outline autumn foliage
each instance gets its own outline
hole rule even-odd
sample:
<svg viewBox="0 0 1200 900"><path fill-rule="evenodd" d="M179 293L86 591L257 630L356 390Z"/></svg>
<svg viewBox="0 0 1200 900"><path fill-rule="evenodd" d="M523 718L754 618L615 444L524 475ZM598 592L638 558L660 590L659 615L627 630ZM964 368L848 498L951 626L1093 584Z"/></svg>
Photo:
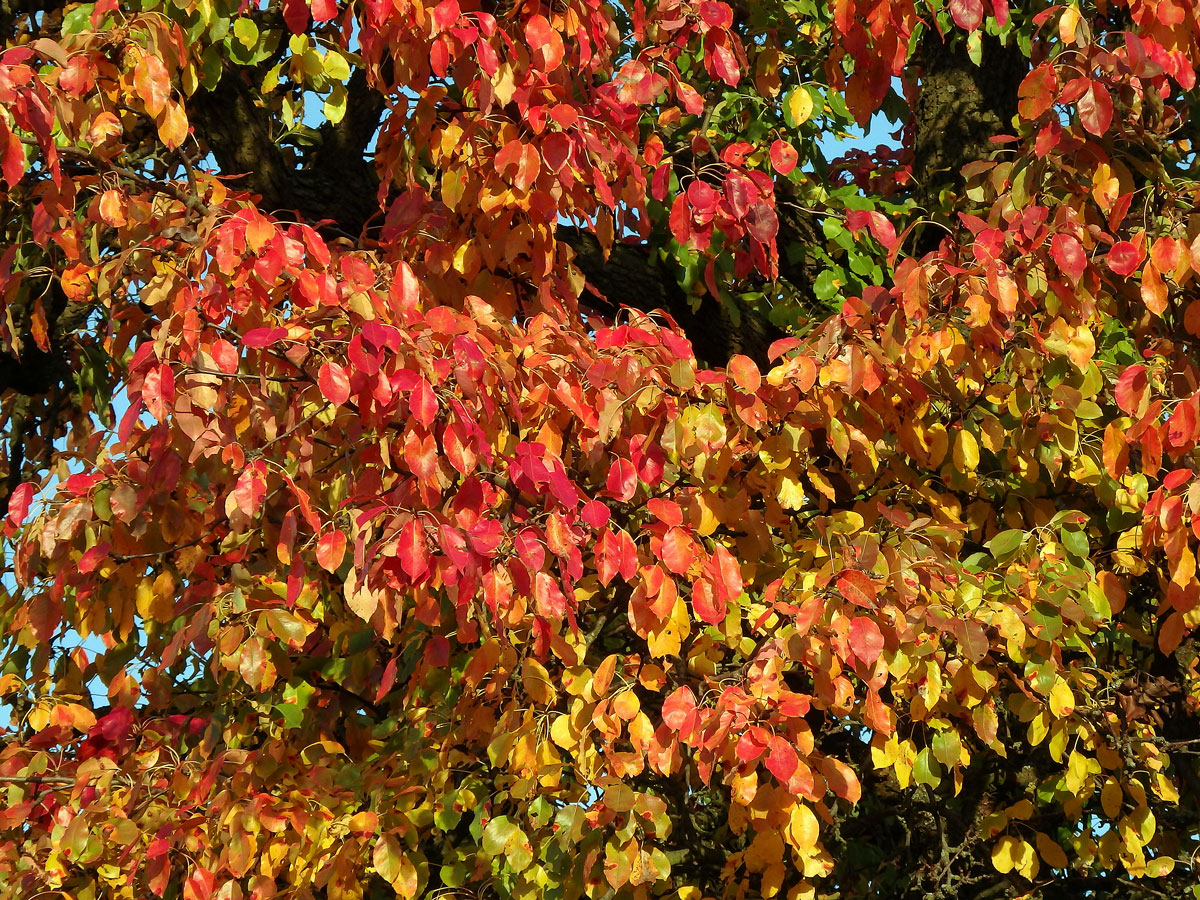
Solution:
<svg viewBox="0 0 1200 900"><path fill-rule="evenodd" d="M388 897L629 898L1183 897L1196 883L1200 833L1200 477L1200 178L1192 139L1200 13L1182 0L1012 7L1004 0L635 1L325 0L104 0L0 7L1 411L5 423L1 699L13 722L0 738L0 896L207 900ZM1017 62L1016 88L976 157L930 167L919 121L951 56L971 80L998 54ZM634 253L680 300L736 330L765 322L766 346L699 363L682 319L596 287L622 253ZM883 111L895 120L896 146L827 162L820 142ZM587 272L572 226L611 261ZM954 137L956 105L936 131Z"/></svg>

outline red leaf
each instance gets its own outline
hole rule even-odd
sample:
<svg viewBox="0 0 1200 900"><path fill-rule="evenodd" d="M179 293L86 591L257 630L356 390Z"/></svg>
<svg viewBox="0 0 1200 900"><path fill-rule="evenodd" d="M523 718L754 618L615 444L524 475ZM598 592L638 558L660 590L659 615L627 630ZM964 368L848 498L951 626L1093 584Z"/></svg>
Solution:
<svg viewBox="0 0 1200 900"><path fill-rule="evenodd" d="M239 357L236 348L228 341L224 339L217 339L211 346L210 353L221 372L232 374L238 371Z"/></svg>
<svg viewBox="0 0 1200 900"><path fill-rule="evenodd" d="M427 428L435 421L438 411L438 402L432 387L424 377L419 377L410 397L410 410L419 423Z"/></svg>
<svg viewBox="0 0 1200 900"><path fill-rule="evenodd" d="M1018 90L1019 102L1018 109L1022 118L1028 121L1036 120L1052 107L1058 94L1059 86L1056 74L1051 63L1043 63L1032 70L1023 80Z"/></svg>
<svg viewBox="0 0 1200 900"><path fill-rule="evenodd" d="M868 617L857 617L851 623L849 634L849 644L851 649L857 657L867 665L872 665L881 655L884 645L884 638L876 622Z"/></svg>
<svg viewBox="0 0 1200 900"><path fill-rule="evenodd" d="M1195 439L1197 428L1197 409L1196 398L1194 397L1179 404L1168 421L1168 442L1173 447L1180 448L1192 443ZM1190 474L1185 470L1181 470L1186 474Z"/></svg>
<svg viewBox="0 0 1200 900"><path fill-rule="evenodd" d="M780 735L774 735L770 741L769 750L765 763L766 767L781 784L787 785L799 764L799 759L794 747L787 739Z"/></svg>
<svg viewBox="0 0 1200 900"><path fill-rule="evenodd" d="M610 521L610 512L607 506L602 502L598 500L591 500L584 505L580 512L580 519L586 524L593 528L602 528Z"/></svg>
<svg viewBox="0 0 1200 900"><path fill-rule="evenodd" d="M1111 97L1107 89L1099 82L1091 81L1086 92L1079 100L1077 104L1081 122L1086 130L1095 135L1103 135L1110 127L1113 115L1113 107Z"/></svg>
<svg viewBox="0 0 1200 900"><path fill-rule="evenodd" d="M874 583L870 576L863 572L856 570L845 570L837 577L837 587L846 599L859 606L870 609L876 607L876 591Z"/></svg>
<svg viewBox="0 0 1200 900"><path fill-rule="evenodd" d="M164 364L155 367L148 372L144 380L142 394L147 409L156 419L163 420L174 405L175 395L175 383L173 373L169 366Z"/></svg>
<svg viewBox="0 0 1200 900"><path fill-rule="evenodd" d="M798 153L790 142L782 140L776 140L772 145L770 151L770 158L774 169L781 175L787 175L795 168L798 162Z"/></svg>
<svg viewBox="0 0 1200 900"><path fill-rule="evenodd" d="M682 192L675 196L669 218L669 224L672 235L678 243L686 245L690 241L692 232L692 222L691 211L686 194Z"/></svg>
<svg viewBox="0 0 1200 900"><path fill-rule="evenodd" d="M460 16L460 8L458 0L441 0L434 9L432 15L433 23L438 32L446 31L457 22Z"/></svg>
<svg viewBox="0 0 1200 900"><path fill-rule="evenodd" d="M628 501L633 497L636 491L638 482L636 470L629 460L618 458L611 466L607 477L606 488L609 495L620 501Z"/></svg>
<svg viewBox="0 0 1200 900"><path fill-rule="evenodd" d="M731 87L736 87L740 79L740 73L735 54L723 43L711 47L710 51L706 56L706 62L711 73L718 77Z"/></svg>
<svg viewBox="0 0 1200 900"><path fill-rule="evenodd" d="M959 27L969 31L974 31L982 24L984 13L982 0L950 0L949 5L952 18Z"/></svg>
<svg viewBox="0 0 1200 900"><path fill-rule="evenodd" d="M1184 485L1194 477L1194 473L1190 469L1182 468L1175 470L1164 476L1162 484L1165 491L1173 491ZM1193 395L1186 404L1195 408L1195 400L1200 399L1200 395Z"/></svg>
<svg viewBox="0 0 1200 900"><path fill-rule="evenodd" d="M778 218L775 210L769 203L761 202L751 207L746 217L747 230L754 239L762 243L769 243L774 240L779 228Z"/></svg>
<svg viewBox="0 0 1200 900"><path fill-rule="evenodd" d="M636 60L632 60L624 64L613 80L617 87L618 99L626 103L633 103L639 105L647 105L653 103L658 96L669 87L669 83L665 77L653 72L644 64Z"/></svg>
<svg viewBox="0 0 1200 900"><path fill-rule="evenodd" d="M26 482L21 484L11 492L8 498L8 505L7 522L12 526L19 526L27 514L33 498L38 486L32 482Z"/></svg>
<svg viewBox="0 0 1200 900"><path fill-rule="evenodd" d="M744 763L752 762L760 758L766 749L766 733L763 728L753 727L741 734L735 751L740 761Z"/></svg>
<svg viewBox="0 0 1200 900"><path fill-rule="evenodd" d="M1106 261L1111 271L1120 276L1127 277L1135 271L1142 261L1142 251L1132 243L1127 241L1118 241L1112 246L1107 255Z"/></svg>
<svg viewBox="0 0 1200 900"><path fill-rule="evenodd" d="M161 59L151 54L145 54L138 62L134 71L134 87L137 94L142 100L148 115L155 118L164 108L170 93L170 79L166 68Z"/></svg>
<svg viewBox="0 0 1200 900"><path fill-rule="evenodd" d="M77 567L80 572L86 574L95 570L99 565L108 555L111 548L109 542L103 542L92 547L83 554L77 563Z"/></svg>
<svg viewBox="0 0 1200 900"><path fill-rule="evenodd" d="M534 63L541 72L551 72L558 68L564 57L564 46L559 32L553 28L548 20L540 14L535 14L526 22L525 33L527 44L532 50Z"/></svg>
<svg viewBox="0 0 1200 900"><path fill-rule="evenodd" d="M711 185L699 179L695 179L688 185L687 192L688 202L694 211L703 215L713 215L720 195Z"/></svg>
<svg viewBox="0 0 1200 900"><path fill-rule="evenodd" d="M857 803L861 797L861 785L854 771L846 764L836 759L828 757L821 760L818 764L826 780L828 786L836 796L852 803Z"/></svg>
<svg viewBox="0 0 1200 900"><path fill-rule="evenodd" d="M692 604L698 619L710 625L717 625L725 620L727 612L727 601L722 597L718 596L712 584L704 579L698 579L693 583L692 594Z"/></svg>
<svg viewBox="0 0 1200 900"><path fill-rule="evenodd" d="M20 138L13 134L4 120L0 118L0 171L10 186L15 187L23 176L25 169L25 160L24 149Z"/></svg>
<svg viewBox="0 0 1200 900"><path fill-rule="evenodd" d="M346 547L346 535L340 530L333 530L322 536L318 542L316 550L316 558L319 565L328 572L333 573L339 568L343 560Z"/></svg>
<svg viewBox="0 0 1200 900"><path fill-rule="evenodd" d="M898 241L894 226L888 218L878 211L848 210L846 216L846 225L851 232L856 232L865 226L884 248L890 251L895 247Z"/></svg>
<svg viewBox="0 0 1200 900"><path fill-rule="evenodd" d="M1141 365L1134 365L1129 367L1122 373L1117 382L1114 391L1114 395L1120 409L1131 416L1139 416L1141 408L1146 399L1148 391L1148 382L1146 366Z"/></svg>
<svg viewBox="0 0 1200 900"><path fill-rule="evenodd" d="M282 11L284 22L292 34L301 34L307 29L309 18L309 9L306 0L282 0Z"/></svg>
<svg viewBox="0 0 1200 900"><path fill-rule="evenodd" d="M752 180L738 172L732 172L726 177L725 188L725 195L728 200L729 206L735 216L743 219L750 211L752 204L760 197L760 192Z"/></svg>
<svg viewBox="0 0 1200 900"><path fill-rule="evenodd" d="M266 490L265 465L262 460L255 460L246 467L239 477L231 493L232 498L238 509L247 516L252 516L256 514L265 498Z"/></svg>
<svg viewBox="0 0 1200 900"><path fill-rule="evenodd" d="M695 542L683 528L673 527L668 529L662 543L661 557L668 569L676 574L683 575L690 569L695 559L697 548Z"/></svg>
<svg viewBox="0 0 1200 900"><path fill-rule="evenodd" d="M281 340L287 336L287 330L281 327L269 328L264 327L250 330L243 335L242 342L244 347L255 349L267 347Z"/></svg>
<svg viewBox="0 0 1200 900"><path fill-rule="evenodd" d="M337 9L335 0L311 0L312 17L315 23L322 23L331 20L336 17Z"/></svg>
<svg viewBox="0 0 1200 900"><path fill-rule="evenodd" d="M606 586L619 574L627 581L637 573L637 559L636 548L628 534L622 528L615 531L607 530L601 537L595 550L598 574L602 584Z"/></svg>
<svg viewBox="0 0 1200 900"><path fill-rule="evenodd" d="M407 262L401 261L397 266L393 276L391 287L391 295L398 305L398 310L403 313L415 311L419 307L420 297L420 285L412 269Z"/></svg>
<svg viewBox="0 0 1200 900"><path fill-rule="evenodd" d="M733 23L733 15L730 6L725 3L712 0L703 0L698 5L698 9L701 20L710 27L727 30Z"/></svg>
<svg viewBox="0 0 1200 900"><path fill-rule="evenodd" d="M739 390L747 394L755 394L761 385L761 374L757 366L749 357L740 354L732 357L727 364L727 372L732 378L734 383Z"/></svg>
<svg viewBox="0 0 1200 900"><path fill-rule="evenodd" d="M1087 258L1082 243L1074 236L1060 233L1055 236L1051 243L1051 255L1057 265L1072 282L1078 282L1086 270L1087 264Z"/></svg>
<svg viewBox="0 0 1200 900"><path fill-rule="evenodd" d="M686 112L691 115L700 115L704 110L704 101L702 96L691 86L683 82L676 82L676 94Z"/></svg>
<svg viewBox="0 0 1200 900"><path fill-rule="evenodd" d="M686 686L681 686L665 699L662 706L662 720L667 727L679 734L682 740L686 740L695 727L698 717L695 696L691 689Z"/></svg>
<svg viewBox="0 0 1200 900"><path fill-rule="evenodd" d="M344 368L337 363L329 362L321 366L318 377L318 383L323 396L329 402L337 406L345 405L350 396L350 385L348 376Z"/></svg>
<svg viewBox="0 0 1200 900"><path fill-rule="evenodd" d="M616 536L611 530L605 530L595 548L595 554L597 574L602 585L606 587L618 574L620 567L620 551Z"/></svg>
<svg viewBox="0 0 1200 900"><path fill-rule="evenodd" d="M186 880L183 886L183 900L210 900L212 894L215 881L214 873L202 867L197 866Z"/></svg>
<svg viewBox="0 0 1200 900"><path fill-rule="evenodd" d="M544 572L538 572L534 580L534 591L538 614L546 618L560 620L564 618L567 612L567 600L557 580Z"/></svg>
<svg viewBox="0 0 1200 900"><path fill-rule="evenodd" d="M429 552L424 533L424 529L416 519L410 519L402 529L399 538L399 544L397 548L397 554L403 570L411 579L416 580L427 572L429 565Z"/></svg>
<svg viewBox="0 0 1200 900"><path fill-rule="evenodd" d="M1151 261L1160 273L1173 274L1178 265L1182 252L1180 242L1167 234L1158 238L1151 247L1150 256Z"/></svg>
<svg viewBox="0 0 1200 900"><path fill-rule="evenodd" d="M732 602L736 601L742 592L743 586L739 564L723 545L718 544L714 549L711 559L709 569L713 576L718 597L723 601Z"/></svg>

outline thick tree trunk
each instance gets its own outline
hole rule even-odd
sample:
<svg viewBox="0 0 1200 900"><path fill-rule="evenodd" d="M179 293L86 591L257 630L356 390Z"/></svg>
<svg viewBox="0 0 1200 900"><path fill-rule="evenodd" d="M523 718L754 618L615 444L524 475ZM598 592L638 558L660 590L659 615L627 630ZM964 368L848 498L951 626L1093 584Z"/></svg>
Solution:
<svg viewBox="0 0 1200 900"><path fill-rule="evenodd" d="M983 37L981 65L976 65L969 57L966 40L958 33L948 44L931 28L920 44L918 60L923 69L919 99L915 108L914 174L916 181L918 202L927 210L934 211L944 206L942 194L947 191L957 192L963 183L959 171L967 163L987 157L999 147L992 138L1013 131L1012 120L1017 112L1017 90L1029 67L1028 61L1013 42L1007 47L991 36Z"/></svg>
<svg viewBox="0 0 1200 900"><path fill-rule="evenodd" d="M769 344L784 334L752 310L730 310L727 305L706 295L694 310L686 295L666 268L653 259L650 250L644 246L617 243L606 260L598 240L592 235L572 227L562 227L557 237L576 252L576 263L587 278L591 289L585 299L596 312L612 317L625 305L645 312L663 311L671 317L689 339L699 360L712 366L723 365L733 354L744 354L765 368Z"/></svg>

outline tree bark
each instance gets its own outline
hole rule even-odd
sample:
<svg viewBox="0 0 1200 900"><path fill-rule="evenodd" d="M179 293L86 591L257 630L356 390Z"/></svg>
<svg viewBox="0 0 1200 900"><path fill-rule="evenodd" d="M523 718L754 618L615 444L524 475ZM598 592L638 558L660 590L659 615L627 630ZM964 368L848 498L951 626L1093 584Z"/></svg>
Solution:
<svg viewBox="0 0 1200 900"><path fill-rule="evenodd" d="M991 139L1012 131L1012 120L1017 112L1017 90L1030 65L1014 42L1007 47L990 35L983 36L981 64L977 66L969 57L966 39L957 32L948 43L933 29L928 29L921 41L917 60L922 68L919 98L914 110L914 171L917 201L930 212L944 206L944 192L957 193L963 183L959 172L965 164L988 157L999 146Z"/></svg>

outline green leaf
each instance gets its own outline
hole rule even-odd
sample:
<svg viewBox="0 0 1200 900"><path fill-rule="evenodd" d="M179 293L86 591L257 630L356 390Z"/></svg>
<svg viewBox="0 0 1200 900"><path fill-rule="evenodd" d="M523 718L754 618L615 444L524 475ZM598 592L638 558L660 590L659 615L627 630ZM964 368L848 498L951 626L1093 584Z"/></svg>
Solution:
<svg viewBox="0 0 1200 900"><path fill-rule="evenodd" d="M323 61L324 72L330 78L336 81L346 81L351 76L351 68L345 57L340 53L334 50L330 50L325 55Z"/></svg>
<svg viewBox="0 0 1200 900"><path fill-rule="evenodd" d="M1084 532L1063 530L1061 534L1062 543L1071 554L1081 559L1085 559L1089 556L1090 550L1090 544Z"/></svg>
<svg viewBox="0 0 1200 900"><path fill-rule="evenodd" d="M999 533L985 544L997 560L1011 556L1021 545L1026 537L1025 532L1019 529L1011 529Z"/></svg>
<svg viewBox="0 0 1200 900"><path fill-rule="evenodd" d="M95 3L87 3L75 7L65 14L62 21L62 31L64 35L80 33L91 29L90 19L95 7Z"/></svg>
<svg viewBox="0 0 1200 900"><path fill-rule="evenodd" d="M347 91L344 85L336 82L324 103L323 110L326 119L332 124L337 124L344 118L347 108Z"/></svg>
<svg viewBox="0 0 1200 900"><path fill-rule="evenodd" d="M830 300L838 294L839 289L834 271L830 269L826 269L819 274L814 284L814 293L819 300Z"/></svg>
<svg viewBox="0 0 1200 900"><path fill-rule="evenodd" d="M940 767L929 748L924 748L918 754L915 761L913 771L913 778L916 783L924 784L935 790L940 784L941 778Z"/></svg>
<svg viewBox="0 0 1200 900"><path fill-rule="evenodd" d="M482 844L485 855L493 858L503 856L510 869L521 872L532 863L532 847L523 830L506 816L501 816L490 820L484 830Z"/></svg>
<svg viewBox="0 0 1200 900"><path fill-rule="evenodd" d="M235 37L240 44L247 49L251 49L258 43L260 34L257 25L252 19L243 17L235 20L233 24L233 32Z"/></svg>

